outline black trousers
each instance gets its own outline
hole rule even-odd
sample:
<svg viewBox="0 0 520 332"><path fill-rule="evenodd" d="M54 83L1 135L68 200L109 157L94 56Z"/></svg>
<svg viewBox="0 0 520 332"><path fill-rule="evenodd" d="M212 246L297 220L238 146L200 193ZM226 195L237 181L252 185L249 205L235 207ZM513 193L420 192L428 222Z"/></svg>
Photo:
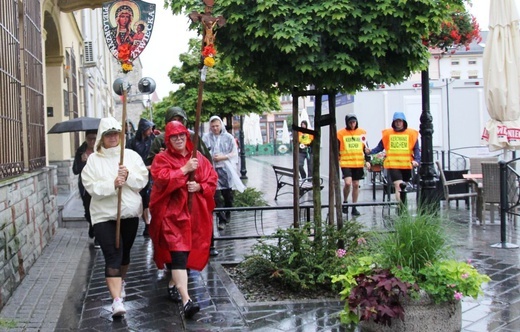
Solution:
<svg viewBox="0 0 520 332"><path fill-rule="evenodd" d="M233 207L233 190L230 188L226 189L217 190L214 197L216 205L216 207ZM219 222L227 223L229 220L230 216L230 212L226 210L226 213L222 212L217 213L217 216L219 220Z"/></svg>

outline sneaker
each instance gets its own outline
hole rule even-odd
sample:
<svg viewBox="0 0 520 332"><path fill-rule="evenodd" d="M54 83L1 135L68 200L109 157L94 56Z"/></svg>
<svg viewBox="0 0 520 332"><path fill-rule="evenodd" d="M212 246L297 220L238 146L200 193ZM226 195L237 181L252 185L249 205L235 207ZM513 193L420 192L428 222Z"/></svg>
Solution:
<svg viewBox="0 0 520 332"><path fill-rule="evenodd" d="M99 249L101 248L99 243L97 239L94 239L94 247L95 249Z"/></svg>
<svg viewBox="0 0 520 332"><path fill-rule="evenodd" d="M200 305L199 307L198 303L194 303L191 299L189 299L183 308L184 308L184 316L189 319L190 318L192 318L196 313L200 311Z"/></svg>
<svg viewBox="0 0 520 332"><path fill-rule="evenodd" d="M352 210L352 216L359 216L362 214L355 208L357 207L353 207Z"/></svg>
<svg viewBox="0 0 520 332"><path fill-rule="evenodd" d="M112 317L119 317L123 316L126 312L125 305L124 307L123 301L121 298L117 298L113 300L112 309Z"/></svg>
<svg viewBox="0 0 520 332"><path fill-rule="evenodd" d="M225 230L225 223L223 222L219 222L218 225L218 230Z"/></svg>
<svg viewBox="0 0 520 332"><path fill-rule="evenodd" d="M146 223L145 226L144 230L142 234L144 237L149 237L149 233L148 226Z"/></svg>
<svg viewBox="0 0 520 332"><path fill-rule="evenodd" d="M126 283L123 279L122 282L120 297L123 299L126 297L126 293L125 289Z"/></svg>
<svg viewBox="0 0 520 332"><path fill-rule="evenodd" d="M181 302L181 296L177 289L177 288L175 285L171 286L168 283L167 289L170 300L174 301L175 302Z"/></svg>
<svg viewBox="0 0 520 332"><path fill-rule="evenodd" d="M342 206L342 211L344 214L348 214L348 207L346 206ZM347 204L349 202L345 201L344 200L343 204Z"/></svg>
<svg viewBox="0 0 520 332"><path fill-rule="evenodd" d="M219 253L220 252L213 247L211 247L210 250L210 256L212 256L213 257L218 255Z"/></svg>

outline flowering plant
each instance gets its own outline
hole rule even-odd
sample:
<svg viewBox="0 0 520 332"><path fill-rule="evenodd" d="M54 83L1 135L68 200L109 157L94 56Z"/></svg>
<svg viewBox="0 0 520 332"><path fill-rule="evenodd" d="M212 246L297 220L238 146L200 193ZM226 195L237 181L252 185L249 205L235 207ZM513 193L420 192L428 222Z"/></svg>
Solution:
<svg viewBox="0 0 520 332"><path fill-rule="evenodd" d="M442 22L439 31L431 34L423 40L423 44L433 48L439 48L447 52L449 48L453 48L452 53L459 47L464 47L468 51L470 43L475 40L479 43L482 39L480 33L480 29L475 17L466 12L456 11L451 15L451 18Z"/></svg>
<svg viewBox="0 0 520 332"><path fill-rule="evenodd" d="M366 245L367 249L359 255L349 255L342 252L337 254L337 259L345 262L339 266L345 266L343 273L332 277L332 282L340 284L342 289L340 295L346 302L345 308L341 315L342 323L355 323L372 320L376 323L389 326L394 317L405 321L404 300L418 298L424 293L432 302L441 303L459 301L465 296L476 298L482 293L482 284L491 281L489 277L478 272L468 261L463 262L448 258L448 250L446 226L438 216L424 213L414 216L403 213L394 223L394 227L392 231L373 238L374 242L368 241Z"/></svg>

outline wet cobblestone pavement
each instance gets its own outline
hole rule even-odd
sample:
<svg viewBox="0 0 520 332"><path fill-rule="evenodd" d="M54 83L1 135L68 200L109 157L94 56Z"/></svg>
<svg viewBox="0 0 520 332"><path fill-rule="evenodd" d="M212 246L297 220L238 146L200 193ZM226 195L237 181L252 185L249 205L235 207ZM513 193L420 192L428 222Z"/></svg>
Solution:
<svg viewBox="0 0 520 332"><path fill-rule="evenodd" d="M166 289L169 274L156 268L152 258L152 247L149 239L141 236L142 224L132 251L132 260L127 279L125 305L128 312L123 319L112 319L110 297L104 279L104 261L100 250L94 249L92 240L88 240L86 228L61 229L14 294L0 313L0 318L17 322L17 327L8 331L264 331L357 331L357 328L348 328L340 324L338 315L344 305L338 301L323 301L279 302L248 303L226 273L223 264L233 264L242 260L256 239L229 240L225 237L271 234L278 227L289 227L292 223L292 212L288 210L274 210L256 214L252 212L232 212L231 221L223 231L215 231L216 245L220 255L210 258L210 263L203 272L191 271L189 279L190 296L201 304L201 311L191 321L183 318L180 305L169 300ZM470 259L479 270L489 275L492 280L485 288L485 295L477 300L463 299L462 331L469 332L498 331L520 331L520 270L518 265L519 249L497 249L490 246L500 241L500 225L487 222L483 227L470 222L470 213L462 203L459 209L454 205L442 211L452 220L456 255L462 259ZM247 185L261 190L271 206L292 205L292 195L282 195L277 202L273 201L276 182L271 164L291 167L290 155L278 156L258 156L247 159L248 176ZM358 208L362 214L358 219L370 228L383 226L385 213L382 207L365 206ZM371 186L366 182L361 191L360 202L372 202ZM519 244L518 230L513 230L509 223L507 242ZM82 213L80 201L69 213ZM326 184L321 197L327 198ZM67 268L57 268L65 263Z"/></svg>

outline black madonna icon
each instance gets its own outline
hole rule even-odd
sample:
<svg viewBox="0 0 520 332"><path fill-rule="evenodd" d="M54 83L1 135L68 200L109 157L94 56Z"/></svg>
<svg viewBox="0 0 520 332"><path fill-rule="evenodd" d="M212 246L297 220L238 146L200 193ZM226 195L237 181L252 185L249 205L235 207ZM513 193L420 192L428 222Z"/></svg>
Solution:
<svg viewBox="0 0 520 332"><path fill-rule="evenodd" d="M136 0L124 0L104 3L102 7L102 15L103 29L106 42L111 54L121 63L125 72L125 64L129 65L131 71L131 64L142 52L150 39L155 19L155 4L148 3L144 1Z"/></svg>

